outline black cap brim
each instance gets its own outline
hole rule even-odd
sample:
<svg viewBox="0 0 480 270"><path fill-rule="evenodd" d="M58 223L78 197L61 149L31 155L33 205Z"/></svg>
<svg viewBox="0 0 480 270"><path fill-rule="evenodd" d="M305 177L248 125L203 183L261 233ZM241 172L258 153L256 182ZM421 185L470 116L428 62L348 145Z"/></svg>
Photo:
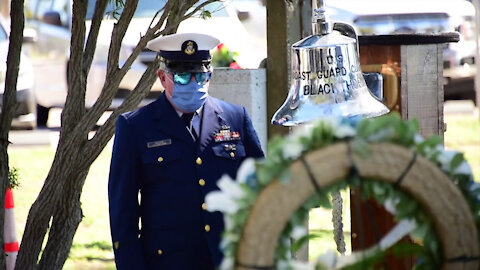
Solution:
<svg viewBox="0 0 480 270"><path fill-rule="evenodd" d="M161 69L162 69L169 72L208 72L212 70L211 68L210 61L174 61L166 60L164 59Z"/></svg>

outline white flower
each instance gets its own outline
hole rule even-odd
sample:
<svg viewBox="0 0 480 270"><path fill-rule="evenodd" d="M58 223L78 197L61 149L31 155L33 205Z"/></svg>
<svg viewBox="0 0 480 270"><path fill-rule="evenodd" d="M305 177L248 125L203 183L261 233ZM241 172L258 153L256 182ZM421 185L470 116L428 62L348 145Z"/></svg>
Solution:
<svg viewBox="0 0 480 270"><path fill-rule="evenodd" d="M337 261L337 256L334 250L328 250L327 252L321 255L317 258L317 264L321 266L320 270L321 269L334 269L336 265Z"/></svg>
<svg viewBox="0 0 480 270"><path fill-rule="evenodd" d="M229 270L234 269L234 259L231 257L224 257L222 261L220 266L218 267L222 270Z"/></svg>
<svg viewBox="0 0 480 270"><path fill-rule="evenodd" d="M276 269L281 270L290 270L291 268L289 262L284 260L280 260L277 262Z"/></svg>
<svg viewBox="0 0 480 270"><path fill-rule="evenodd" d="M291 264L292 269L297 270L315 270L315 262L309 262L294 260L293 261L292 259Z"/></svg>
<svg viewBox="0 0 480 270"><path fill-rule="evenodd" d="M440 152L440 153L444 151L443 145L437 144L434 148L430 147L426 147L424 151L425 151L425 153L426 157L430 157L435 154L435 153Z"/></svg>
<svg viewBox="0 0 480 270"><path fill-rule="evenodd" d="M457 174L472 175L472 170L470 166L467 161L463 161L454 171L453 173Z"/></svg>
<svg viewBox="0 0 480 270"><path fill-rule="evenodd" d="M383 205L386 210L390 213L394 215L396 212L396 207L399 201L399 200L394 201L393 199L389 198L387 198L384 203Z"/></svg>
<svg viewBox="0 0 480 270"><path fill-rule="evenodd" d="M293 129L293 131L290 136L291 138L310 137L311 135L312 129L314 125L306 123L299 126L295 126Z"/></svg>
<svg viewBox="0 0 480 270"><path fill-rule="evenodd" d="M225 193L221 191L214 191L210 192L206 195L205 200L206 206L208 211L212 212L216 211L220 211L224 213L235 213L238 209L238 205L236 201L231 197L230 197Z"/></svg>
<svg viewBox="0 0 480 270"><path fill-rule="evenodd" d="M383 129L382 129L368 136L368 140L371 141L376 141L374 142L383 141L389 139L391 139L395 133L395 129L392 127L388 127Z"/></svg>
<svg viewBox="0 0 480 270"><path fill-rule="evenodd" d="M448 171L450 170L450 166L451 162L455 155L456 155L460 152L454 151L443 151L438 157L438 161L441 165L443 170Z"/></svg>
<svg viewBox="0 0 480 270"><path fill-rule="evenodd" d="M229 231L233 229L235 225L235 223L230 216L230 215L225 214L224 216L224 220L225 230ZM207 208L208 210L208 206L207 204Z"/></svg>
<svg viewBox="0 0 480 270"><path fill-rule="evenodd" d="M223 192L228 196L233 199L237 199L242 197L246 194L245 193L242 189L238 183L228 176L229 175L224 174L217 183L217 185L220 189Z"/></svg>
<svg viewBox="0 0 480 270"><path fill-rule="evenodd" d="M342 139L346 137L350 137L355 135L356 133L356 129L350 125L346 123L342 123L342 119L337 117L331 117L333 118L328 118L322 119L323 122L330 126L333 132L333 135L337 138Z"/></svg>
<svg viewBox="0 0 480 270"><path fill-rule="evenodd" d="M292 140L287 140L283 150L283 155L285 159L297 159L301 154L304 150L304 148L303 146L298 139L290 139Z"/></svg>
<svg viewBox="0 0 480 270"><path fill-rule="evenodd" d="M340 125L333 129L334 135L334 136L341 139L347 137L351 137L355 135L356 133L356 131L352 126L348 125Z"/></svg>
<svg viewBox="0 0 480 270"><path fill-rule="evenodd" d="M303 226L295 226L292 231L291 233L291 237L294 239L298 240L299 239L307 234L307 231L305 227Z"/></svg>
<svg viewBox="0 0 480 270"><path fill-rule="evenodd" d="M326 124L330 126L333 130L337 129L341 124L341 119L337 117L331 117L327 118L322 118L322 121Z"/></svg>
<svg viewBox="0 0 480 270"><path fill-rule="evenodd" d="M415 144L419 144L423 142L424 140L423 136L421 134L417 133L414 136L414 140Z"/></svg>
<svg viewBox="0 0 480 270"><path fill-rule="evenodd" d="M247 177L251 175L253 173L255 173L255 159L253 158L248 158L244 160L240 166L237 172L237 182L240 183L245 183L247 179Z"/></svg>

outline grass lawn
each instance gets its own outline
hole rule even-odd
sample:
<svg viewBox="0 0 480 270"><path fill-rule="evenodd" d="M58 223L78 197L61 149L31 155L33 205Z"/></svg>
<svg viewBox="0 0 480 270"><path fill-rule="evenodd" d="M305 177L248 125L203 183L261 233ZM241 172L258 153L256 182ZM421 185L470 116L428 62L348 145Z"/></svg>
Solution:
<svg viewBox="0 0 480 270"><path fill-rule="evenodd" d="M92 166L86 181L81 199L84 217L75 236L70 256L65 265L64 269L115 269L110 239L108 212L107 187L108 175L111 151L111 144L109 144ZM38 194L52 162L55 149L50 146L37 146L33 147L9 147L10 166L19 169L20 182L21 186L14 191L16 224L19 237L23 234L25 224L29 208ZM447 131L445 135L445 144L447 148L463 151L473 170L476 180L480 181L480 125L478 116L469 115L453 116L446 115ZM310 257L314 257L329 249L335 249L333 238L330 210L316 209L311 212L310 223L310 229L315 231L323 237L309 242ZM347 253L350 249L350 223L349 216L344 213L344 222L345 237L347 244ZM349 214L349 200L344 202L344 212ZM342 197L347 198L345 192Z"/></svg>
<svg viewBox="0 0 480 270"><path fill-rule="evenodd" d="M84 218L78 228L71 251L70 256L63 268L69 270L92 269L115 269L110 234L108 214L108 201L107 192L108 172L111 154L111 144L109 144L93 164L86 180L81 199ZM21 187L14 191L15 209L15 214L18 236L23 234L29 208L34 201L40 190L53 160L55 149L50 146L38 146L34 147L9 147L10 166L16 167L19 171Z"/></svg>

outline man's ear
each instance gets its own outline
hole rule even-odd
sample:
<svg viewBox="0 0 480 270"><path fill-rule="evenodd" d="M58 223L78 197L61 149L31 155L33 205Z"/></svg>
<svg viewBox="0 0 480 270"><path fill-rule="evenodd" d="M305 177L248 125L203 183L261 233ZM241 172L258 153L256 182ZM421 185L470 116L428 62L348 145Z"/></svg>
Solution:
<svg viewBox="0 0 480 270"><path fill-rule="evenodd" d="M158 71L157 69L157 74L159 78L162 83L163 84L165 80L165 73L164 71L159 69Z"/></svg>
<svg viewBox="0 0 480 270"><path fill-rule="evenodd" d="M157 69L157 75L163 87L166 88L166 75L164 71L159 69L158 71Z"/></svg>

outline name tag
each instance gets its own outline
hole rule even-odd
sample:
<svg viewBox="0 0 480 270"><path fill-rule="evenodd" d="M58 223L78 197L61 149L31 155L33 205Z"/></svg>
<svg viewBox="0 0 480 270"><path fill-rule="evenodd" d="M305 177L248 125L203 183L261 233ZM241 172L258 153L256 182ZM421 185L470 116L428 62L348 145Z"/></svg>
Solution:
<svg viewBox="0 0 480 270"><path fill-rule="evenodd" d="M168 145L172 144L171 143L171 139L164 139L166 140L162 140L150 142L147 143L147 148L152 148Z"/></svg>

